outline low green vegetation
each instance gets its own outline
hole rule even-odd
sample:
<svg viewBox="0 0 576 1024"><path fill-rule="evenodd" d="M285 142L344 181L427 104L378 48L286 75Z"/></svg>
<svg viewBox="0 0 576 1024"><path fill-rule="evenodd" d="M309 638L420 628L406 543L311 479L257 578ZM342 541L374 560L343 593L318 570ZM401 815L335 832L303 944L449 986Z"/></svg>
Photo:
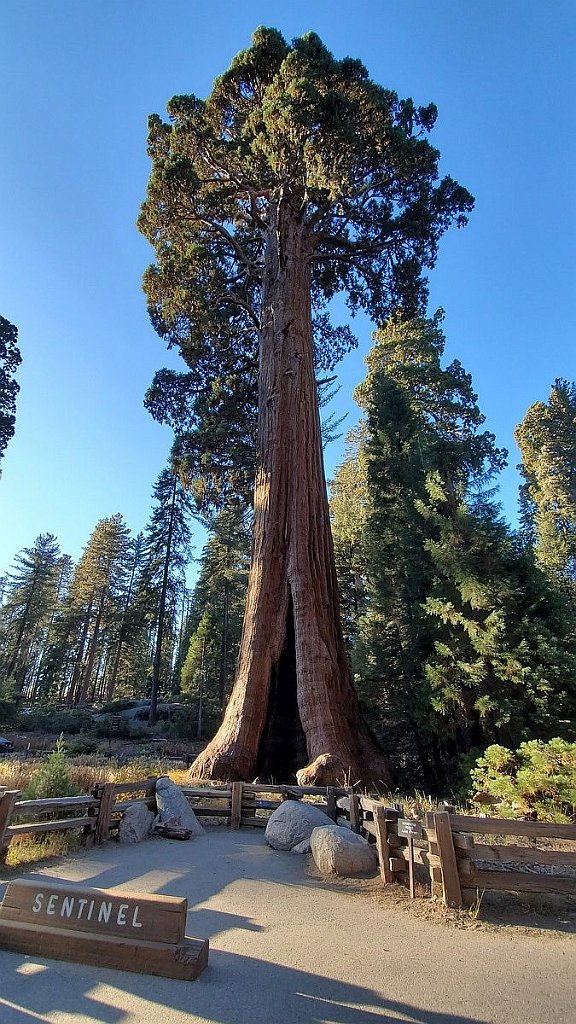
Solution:
<svg viewBox="0 0 576 1024"><path fill-rule="evenodd" d="M523 743L515 752L497 744L490 746L478 760L477 767L470 772L474 788L472 799L472 805L485 811L489 806L490 813L503 817L518 817L522 815L532 815L539 820L571 823L576 820L576 743L569 743L557 737L547 742L534 740Z"/></svg>

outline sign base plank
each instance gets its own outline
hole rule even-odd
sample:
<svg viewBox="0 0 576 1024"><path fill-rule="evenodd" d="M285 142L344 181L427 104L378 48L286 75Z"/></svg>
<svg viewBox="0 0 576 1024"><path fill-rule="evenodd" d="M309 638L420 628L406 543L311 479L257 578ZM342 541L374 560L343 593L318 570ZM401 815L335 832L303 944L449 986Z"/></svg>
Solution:
<svg viewBox="0 0 576 1024"><path fill-rule="evenodd" d="M0 920L0 948L53 959L68 960L98 966L185 980L195 980L207 965L209 944L207 939L186 938L176 944L168 944L123 937L54 928L39 929L37 925Z"/></svg>

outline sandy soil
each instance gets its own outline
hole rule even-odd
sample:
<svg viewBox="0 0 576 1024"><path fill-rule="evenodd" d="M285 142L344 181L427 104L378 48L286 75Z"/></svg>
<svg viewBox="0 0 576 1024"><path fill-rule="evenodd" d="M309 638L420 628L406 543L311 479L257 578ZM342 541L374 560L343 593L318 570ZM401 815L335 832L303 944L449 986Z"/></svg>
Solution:
<svg viewBox="0 0 576 1024"><path fill-rule="evenodd" d="M480 922L465 914L449 913L427 898L410 901L404 889L383 887L379 879L322 880L307 858L269 850L261 833L220 829L187 843L156 839L131 848L113 844L26 873L23 877L58 879L92 886L187 896L189 909L188 935L210 938L210 965L196 982L183 982L0 952L0 1021L4 1024L94 1024L196 1024L202 1022L225 1024L370 1024L403 1021L427 1024L574 1024L576 961L574 908L557 906L552 913L535 913L522 901L512 902L512 911L483 902Z"/></svg>

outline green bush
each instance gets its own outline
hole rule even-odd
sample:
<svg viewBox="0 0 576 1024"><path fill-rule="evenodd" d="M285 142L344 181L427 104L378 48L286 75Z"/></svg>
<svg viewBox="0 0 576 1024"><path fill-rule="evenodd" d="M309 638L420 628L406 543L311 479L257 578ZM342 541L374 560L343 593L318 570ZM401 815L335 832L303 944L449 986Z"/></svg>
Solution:
<svg viewBox="0 0 576 1024"><path fill-rule="evenodd" d="M485 810L487 804L491 804L492 812L503 817L517 817L523 814L535 814L539 819L560 822L576 821L576 743L570 743L557 737L546 742L534 740L523 743L516 752L499 745L489 746L483 756L477 760L477 767L470 772L474 789L473 804Z"/></svg>
<svg viewBox="0 0 576 1024"><path fill-rule="evenodd" d="M63 739L61 735L55 749L49 756L32 778L22 795L22 799L42 799L73 796L79 795L79 791L72 781L70 775L70 766L65 752Z"/></svg>
<svg viewBox="0 0 576 1024"><path fill-rule="evenodd" d="M98 744L96 740L84 734L80 734L73 742L68 745L68 754L73 757L84 755L88 755L96 753L98 749Z"/></svg>

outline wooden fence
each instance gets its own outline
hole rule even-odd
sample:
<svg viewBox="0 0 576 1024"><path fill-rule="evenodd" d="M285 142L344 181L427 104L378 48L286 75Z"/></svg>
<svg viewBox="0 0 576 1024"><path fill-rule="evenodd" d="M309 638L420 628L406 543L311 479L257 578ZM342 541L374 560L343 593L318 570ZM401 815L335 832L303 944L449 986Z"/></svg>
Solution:
<svg viewBox="0 0 576 1024"><path fill-rule="evenodd" d="M415 843L399 833L400 810L346 788L235 783L216 786L180 787L198 817L218 818L234 829L245 827L265 828L270 815L285 799L313 799L316 807L325 811L331 819L346 818L351 828L376 846L381 876L386 883L410 884L414 893L414 864L422 868L421 877L429 879L433 890L440 885L445 904L460 908L480 890L499 890L558 893L576 896L576 878L569 870L576 868L576 825L465 816L443 811L427 813L421 837ZM19 836L58 831L79 830L84 844L102 844L117 830L123 811L136 800L142 800L156 813L156 776L134 782L100 784L90 796L22 801L18 790L0 790L0 861L4 856L11 840ZM495 844L496 838L505 836L568 841L570 849L543 849L533 846ZM478 841L489 836L493 841ZM552 866L554 874L545 872Z"/></svg>
<svg viewBox="0 0 576 1024"><path fill-rule="evenodd" d="M444 901L449 906L462 907L472 894L487 890L497 890L564 894L576 897L576 878L569 870L576 867L576 825L459 815L446 812L427 813L425 832L428 844L428 859L432 884L441 883ZM547 849L512 844L478 841L477 837L491 837L495 840L505 836L524 837L533 841L554 839L568 841L571 845L571 849ZM546 867L560 868L560 873L546 873Z"/></svg>

